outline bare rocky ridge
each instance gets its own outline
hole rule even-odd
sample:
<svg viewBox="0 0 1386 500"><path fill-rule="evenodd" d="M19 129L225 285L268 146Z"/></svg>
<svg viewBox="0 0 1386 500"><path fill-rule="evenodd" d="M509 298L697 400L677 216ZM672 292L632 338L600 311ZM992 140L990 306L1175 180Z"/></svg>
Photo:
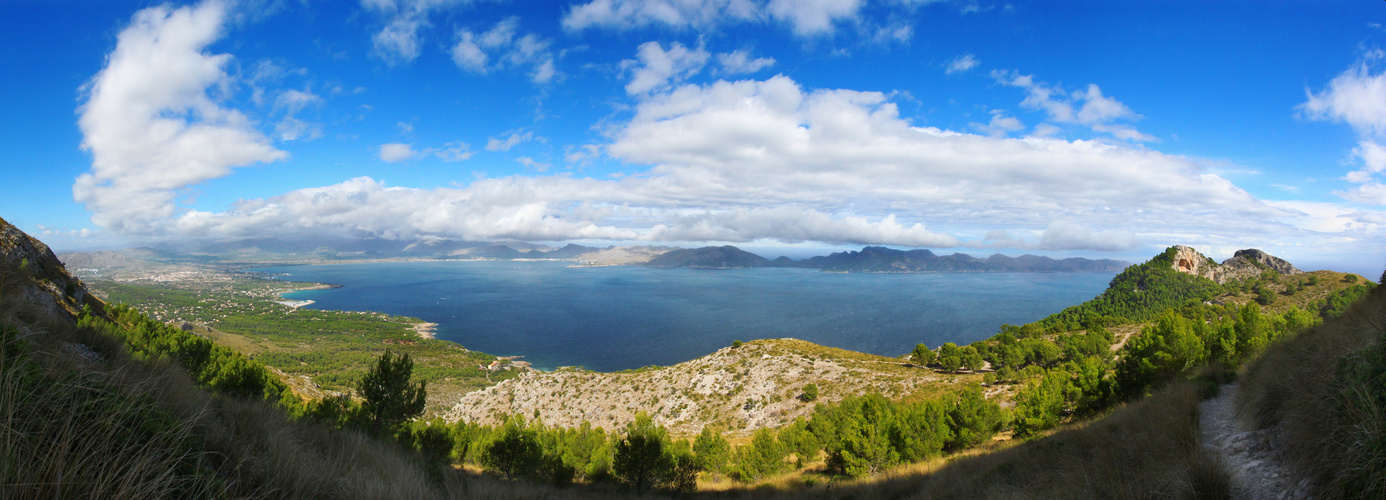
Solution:
<svg viewBox="0 0 1386 500"><path fill-rule="evenodd" d="M1219 264L1190 247L1180 245L1175 247L1177 251L1172 266L1175 270L1197 276L1205 277L1221 284L1231 281L1257 276L1269 269L1285 275L1295 275L1303 272L1285 260L1270 255L1258 249L1246 249L1235 252L1234 256Z"/></svg>
<svg viewBox="0 0 1386 500"><path fill-rule="evenodd" d="M47 245L32 237L0 218L0 262L13 269L23 265L27 280L17 276L0 276L2 280L21 280L19 285L23 297L40 308L51 317L62 318L75 322L84 305L98 311L104 310L104 303L92 296L83 283L77 278L71 275Z"/></svg>
<svg viewBox="0 0 1386 500"><path fill-rule="evenodd" d="M627 372L601 373L565 368L550 372L529 372L491 387L464 395L444 417L448 420L496 424L512 413L532 417L536 409L545 424L575 427L585 420L611 431L633 421L635 412L641 409L676 435L692 436L708 424L743 435L759 428L776 428L811 413L815 403L805 403L797 399L806 383L819 386L819 402L834 402L853 395L879 392L895 399L916 392L940 392L978 381L979 375L945 375L932 370L906 366L901 360L835 349L795 339L772 339L749 342L738 348L727 347L707 356L672 366Z"/></svg>

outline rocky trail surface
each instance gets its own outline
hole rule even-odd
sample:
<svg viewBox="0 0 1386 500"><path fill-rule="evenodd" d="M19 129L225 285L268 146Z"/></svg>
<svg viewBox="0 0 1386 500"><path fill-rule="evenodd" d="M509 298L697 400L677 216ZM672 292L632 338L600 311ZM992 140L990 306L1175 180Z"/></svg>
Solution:
<svg viewBox="0 0 1386 500"><path fill-rule="evenodd" d="M1204 401L1200 406L1200 438L1203 446L1213 451L1226 466L1230 475L1230 490L1232 499L1311 499L1309 480L1299 480L1282 459L1279 438L1279 426L1261 430L1249 430L1237 416L1236 403L1240 385L1235 382L1221 387L1218 397Z"/></svg>

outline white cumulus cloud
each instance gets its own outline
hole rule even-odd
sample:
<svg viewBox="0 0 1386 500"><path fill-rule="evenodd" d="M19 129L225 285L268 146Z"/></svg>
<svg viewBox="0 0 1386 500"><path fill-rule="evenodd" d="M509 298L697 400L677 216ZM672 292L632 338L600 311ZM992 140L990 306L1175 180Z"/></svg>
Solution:
<svg viewBox="0 0 1386 500"><path fill-rule="evenodd" d="M1197 160L1107 141L999 137L917 126L902 116L885 93L838 89L806 89L789 77L703 84L667 84L638 97L629 120L609 124L608 141L566 148L565 161L581 163L602 155L631 167L623 174L596 178L535 172L546 164L527 156L516 160L529 166L530 173L438 188L393 187L368 177L261 199L246 199L221 212L190 211L161 220L168 230L191 236L235 236L258 235L556 241L579 239L666 242L763 241L944 247L1020 247L1059 250L1133 251L1145 243L1269 246L1297 236L1309 240L1329 229L1344 239L1379 233L1384 221L1370 213L1336 211L1263 202L1202 166ZM436 153L403 143L396 157L413 158ZM992 116L998 127L1018 130L1002 112ZM1035 244L1011 235L1037 235ZM503 144L518 131L495 138Z"/></svg>
<svg viewBox="0 0 1386 500"><path fill-rule="evenodd" d="M488 139L485 149L488 151L508 151L512 148L523 143L534 139L532 131L516 131L503 138L499 138L493 137Z"/></svg>
<svg viewBox="0 0 1386 500"><path fill-rule="evenodd" d="M106 66L87 83L78 123L83 135L82 147L93 155L92 170L78 177L73 187L74 199L85 204L97 226L118 232L142 234L155 231L151 221L175 215L176 190L230 174L231 168L286 159L288 154L275 148L243 113L220 105L207 91L231 84L224 67L233 59L229 54L209 54L204 49L221 36L227 7L220 1L208 1L196 6L172 9L164 5L140 10L118 35L116 47L108 57Z"/></svg>
<svg viewBox="0 0 1386 500"><path fill-rule="evenodd" d="M1003 110L992 110L990 122L985 124L975 122L968 124L975 129L992 136L1000 137L1016 131L1022 130L1026 127L1019 119L1006 115Z"/></svg>
<svg viewBox="0 0 1386 500"><path fill-rule="evenodd" d="M1351 67L1331 80L1326 88L1317 93L1306 88L1307 101L1299 106L1300 112L1309 119L1348 123L1359 135L1359 145L1351 152L1362 164L1362 168L1348 173L1344 179L1360 185L1347 191L1335 193L1349 200L1374 205L1386 205L1386 186L1381 183L1377 176L1386 169L1386 148L1380 144L1386 137L1386 72L1372 72L1372 65L1386 58L1386 54L1377 49L1368 52Z"/></svg>
<svg viewBox="0 0 1386 500"><path fill-rule="evenodd" d="M435 11L471 2L468 0L362 0L361 5L368 11L376 13L384 22L384 26L372 36L373 53L390 64L407 64L419 57L420 45L423 37L421 31L430 26L429 17Z"/></svg>
<svg viewBox="0 0 1386 500"><path fill-rule="evenodd" d="M1094 231L1079 224L1067 221L1055 221L1048 226L1042 234L1037 248L1048 250L1087 250L1110 251L1133 251L1139 249L1142 243L1132 232L1115 230L1111 231Z"/></svg>

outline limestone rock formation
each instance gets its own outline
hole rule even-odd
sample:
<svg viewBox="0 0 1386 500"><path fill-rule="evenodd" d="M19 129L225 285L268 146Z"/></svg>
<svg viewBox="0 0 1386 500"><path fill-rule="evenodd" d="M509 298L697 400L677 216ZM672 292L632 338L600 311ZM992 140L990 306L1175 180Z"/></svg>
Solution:
<svg viewBox="0 0 1386 500"><path fill-rule="evenodd" d="M1190 247L1180 245L1175 246L1176 252L1172 265L1174 269L1184 273L1207 278L1221 283L1217 276L1218 266L1215 261L1203 255Z"/></svg>
<svg viewBox="0 0 1386 500"><path fill-rule="evenodd" d="M63 264L46 245L0 218L0 286L18 287L21 296L44 311L48 316L75 321L84 305L97 312L104 311L104 303L89 293L85 285L77 278L68 273Z"/></svg>
<svg viewBox="0 0 1386 500"><path fill-rule="evenodd" d="M1205 277L1221 284L1229 281L1245 279L1256 276L1271 269L1283 275L1293 275L1303 273L1290 263L1258 249L1246 249L1235 252L1234 256L1219 264L1190 247L1178 245L1171 265L1175 270L1188 274Z"/></svg>

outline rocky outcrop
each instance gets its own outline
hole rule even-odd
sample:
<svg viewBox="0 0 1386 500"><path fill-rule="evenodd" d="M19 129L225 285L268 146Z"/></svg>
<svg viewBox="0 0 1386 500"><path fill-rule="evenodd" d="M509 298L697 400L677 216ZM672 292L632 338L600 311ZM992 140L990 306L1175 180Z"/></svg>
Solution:
<svg viewBox="0 0 1386 500"><path fill-rule="evenodd" d="M1241 279L1258 275L1268 270L1272 270L1284 275L1293 275L1303 273L1290 263L1282 259L1275 257L1257 249L1247 249L1236 251L1233 257L1223 262L1221 266L1226 280Z"/></svg>
<svg viewBox="0 0 1386 500"><path fill-rule="evenodd" d="M498 424L509 414L536 415L548 425L576 427L584 421L606 429L619 429L633 420L636 410L644 411L676 436L693 436L709 424L743 436L759 428L775 428L811 414L816 403L838 401L849 396L878 392L894 398L926 391L938 391L980 381L977 374L945 375L926 369L906 367L901 360L831 348L796 339L764 339L718 350L712 354L673 366L609 373L564 368L551 372L532 372L465 395L445 415L446 420ZM815 403L797 399L806 384L816 384L820 395Z"/></svg>
<svg viewBox="0 0 1386 500"><path fill-rule="evenodd" d="M1295 275L1303 272L1284 260L1257 249L1246 249L1235 252L1234 256L1219 264L1190 247L1180 245L1174 247L1175 253L1170 267L1184 273L1207 278L1222 284L1228 282L1258 276L1264 272L1272 270L1285 275Z"/></svg>
<svg viewBox="0 0 1386 500"><path fill-rule="evenodd" d="M68 273L64 265L45 244L23 232L3 219L0 219L0 286L13 287L20 297L24 298L48 316L75 322L84 305L98 312L104 311L104 303L90 294L85 285L77 278Z"/></svg>
<svg viewBox="0 0 1386 500"><path fill-rule="evenodd" d="M1218 281L1217 274L1217 265L1215 261L1203 255L1190 247L1179 245L1174 247L1176 251L1173 260L1172 267L1177 271Z"/></svg>

